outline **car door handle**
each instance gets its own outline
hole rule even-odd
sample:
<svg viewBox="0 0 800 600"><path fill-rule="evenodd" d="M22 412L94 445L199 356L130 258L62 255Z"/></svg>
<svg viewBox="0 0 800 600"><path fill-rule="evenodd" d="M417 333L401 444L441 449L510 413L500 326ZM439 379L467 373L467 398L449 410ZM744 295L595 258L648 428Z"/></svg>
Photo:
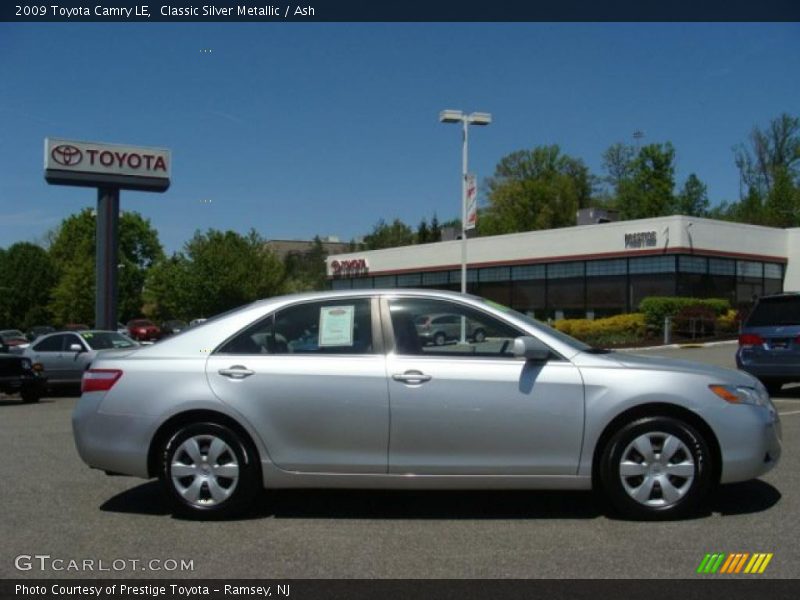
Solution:
<svg viewBox="0 0 800 600"><path fill-rule="evenodd" d="M418 384L426 382L432 379L432 377L419 371L406 371L405 373L392 375L393 380L411 384Z"/></svg>
<svg viewBox="0 0 800 600"><path fill-rule="evenodd" d="M256 372L250 370L243 366L239 365L235 365L231 367L226 369L220 369L218 372L219 374L232 379L243 379L252 375Z"/></svg>

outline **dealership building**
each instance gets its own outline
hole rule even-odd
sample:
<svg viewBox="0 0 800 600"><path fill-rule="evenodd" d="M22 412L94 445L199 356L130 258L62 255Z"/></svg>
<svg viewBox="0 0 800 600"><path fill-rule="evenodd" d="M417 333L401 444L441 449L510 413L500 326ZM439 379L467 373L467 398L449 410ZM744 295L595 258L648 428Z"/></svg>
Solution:
<svg viewBox="0 0 800 600"><path fill-rule="evenodd" d="M781 229L676 215L667 217L596 224L469 239L467 243L467 290L543 319L598 317L636 311L640 301L647 296L682 296L727 298L733 305L750 303L755 296L800 289L800 229ZM427 288L459 290L461 278L461 240L433 243L328 256L327 271L332 289L389 288Z"/></svg>

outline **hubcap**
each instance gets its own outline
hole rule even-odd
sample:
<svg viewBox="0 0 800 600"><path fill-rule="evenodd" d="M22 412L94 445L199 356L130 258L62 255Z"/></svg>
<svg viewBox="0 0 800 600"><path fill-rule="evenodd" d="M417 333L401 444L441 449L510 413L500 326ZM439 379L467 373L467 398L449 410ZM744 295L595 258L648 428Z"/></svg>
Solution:
<svg viewBox="0 0 800 600"><path fill-rule="evenodd" d="M695 473L695 463L687 446L676 436L661 432L649 432L634 439L623 452L619 467L620 479L625 490L635 501L645 506L658 507L669 506L679 501L691 488Z"/></svg>
<svg viewBox="0 0 800 600"><path fill-rule="evenodd" d="M174 454L170 468L172 483L176 490L186 501L195 506L206 507L220 504L229 498L235 489L239 478L239 467L235 453L221 438L211 435L198 435L187 439L182 443Z"/></svg>

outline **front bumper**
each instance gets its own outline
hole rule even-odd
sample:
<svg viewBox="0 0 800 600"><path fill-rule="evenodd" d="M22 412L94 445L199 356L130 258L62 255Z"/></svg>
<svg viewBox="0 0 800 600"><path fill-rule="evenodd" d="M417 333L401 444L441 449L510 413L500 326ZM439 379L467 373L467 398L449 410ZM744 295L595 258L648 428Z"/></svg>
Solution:
<svg viewBox="0 0 800 600"><path fill-rule="evenodd" d="M772 404L767 407L744 405L730 405L726 410L731 418L726 418L722 424L715 428L718 433L723 463L720 483L730 483L750 480L765 474L776 466L780 459L782 448L782 435L780 419Z"/></svg>
<svg viewBox="0 0 800 600"><path fill-rule="evenodd" d="M150 441L157 426L155 417L147 417L105 413L97 411L104 396L104 392L90 392L82 395L77 404L72 417L74 439L81 459L90 467L121 474L148 478L148 453Z"/></svg>

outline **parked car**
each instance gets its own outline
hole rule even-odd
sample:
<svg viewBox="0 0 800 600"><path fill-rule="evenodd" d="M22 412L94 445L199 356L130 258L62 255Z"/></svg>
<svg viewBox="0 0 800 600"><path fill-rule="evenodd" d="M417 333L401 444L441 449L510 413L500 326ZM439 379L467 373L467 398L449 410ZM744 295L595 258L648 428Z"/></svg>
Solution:
<svg viewBox="0 0 800 600"><path fill-rule="evenodd" d="M0 330L0 347L2 347L3 351L14 354L21 354L30 343L23 332L17 329Z"/></svg>
<svg viewBox="0 0 800 600"><path fill-rule="evenodd" d="M112 473L159 478L176 511L203 518L228 516L246 507L262 487L598 489L616 510L629 517L657 519L690 514L717 484L755 479L777 465L781 452L779 416L761 382L744 372L688 362L595 349L520 313L476 297L431 290L344 290L270 298L213 318L204 325L150 346L99 356L83 376L82 395L72 416L77 452L89 466ZM420 315L457 314L494 333L482 343L425 346L415 326ZM315 344L303 341L316 330Z"/></svg>
<svg viewBox="0 0 800 600"><path fill-rule="evenodd" d="M198 318L191 320L189 323L189 327L194 327L203 323L207 321L207 319L205 318Z"/></svg>
<svg viewBox="0 0 800 600"><path fill-rule="evenodd" d="M114 331L90 330L77 332L57 332L43 336L34 342L26 351L25 355L35 364L41 364L48 379L48 385L56 386L73 384L78 385L84 372L100 353L109 350L123 350L136 348L138 344L129 338Z"/></svg>
<svg viewBox="0 0 800 600"><path fill-rule="evenodd" d="M461 336L462 319L459 315L449 314L436 314L432 315L421 315L416 318L415 323L419 337L426 343L432 343L439 347L452 340L460 340ZM481 343L486 337L485 329L465 318L464 326L466 339Z"/></svg>
<svg viewBox="0 0 800 600"><path fill-rule="evenodd" d="M151 321L147 319L135 319L128 322L127 326L128 330L128 335L133 339L139 341L155 341L161 338L162 334L161 329Z"/></svg>
<svg viewBox="0 0 800 600"><path fill-rule="evenodd" d="M739 346L736 356L737 366L760 379L772 395L778 394L785 383L800 382L800 293L794 292L760 297L744 322L739 337Z"/></svg>
<svg viewBox="0 0 800 600"><path fill-rule="evenodd" d="M161 328L163 335L172 335L180 332L188 328L188 324L184 321L180 320L169 320L162 323Z"/></svg>
<svg viewBox="0 0 800 600"><path fill-rule="evenodd" d="M32 326L26 335L26 337L30 343L31 342L43 335L54 332L55 328L51 326Z"/></svg>
<svg viewBox="0 0 800 600"><path fill-rule="evenodd" d="M91 329L88 325L80 323L67 323L62 327L61 331L87 331Z"/></svg>
<svg viewBox="0 0 800 600"><path fill-rule="evenodd" d="M7 394L19 394L24 403L37 403L43 395L46 378L42 373L34 369L29 358L13 354L0 353L0 392Z"/></svg>

